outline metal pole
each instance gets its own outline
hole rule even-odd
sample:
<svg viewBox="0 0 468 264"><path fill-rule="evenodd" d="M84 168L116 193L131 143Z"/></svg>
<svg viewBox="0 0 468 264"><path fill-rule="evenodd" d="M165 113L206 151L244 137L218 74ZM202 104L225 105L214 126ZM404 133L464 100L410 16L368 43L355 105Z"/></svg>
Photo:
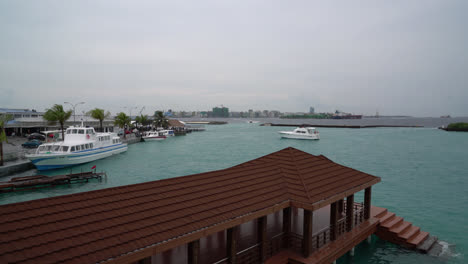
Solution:
<svg viewBox="0 0 468 264"><path fill-rule="evenodd" d="M75 114L76 113L75 110L76 106L80 104L85 104L85 102L81 102L74 104L73 104L69 102L64 102L65 104L69 104L71 105L73 109L73 113L74 119L73 125L75 125L76 121Z"/></svg>

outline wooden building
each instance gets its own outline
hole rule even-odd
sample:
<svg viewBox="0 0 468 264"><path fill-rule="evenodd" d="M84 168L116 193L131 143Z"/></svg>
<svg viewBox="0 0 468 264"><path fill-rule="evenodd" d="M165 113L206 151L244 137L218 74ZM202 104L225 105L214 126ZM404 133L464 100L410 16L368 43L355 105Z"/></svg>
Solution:
<svg viewBox="0 0 468 264"><path fill-rule="evenodd" d="M375 232L378 221L373 215L379 213L371 211L371 186L380 182L380 178L337 164L323 156L315 156L293 148L288 148L227 169L156 181L0 206L0 263L215 263L331 263ZM364 190L363 203L356 203L354 194Z"/></svg>

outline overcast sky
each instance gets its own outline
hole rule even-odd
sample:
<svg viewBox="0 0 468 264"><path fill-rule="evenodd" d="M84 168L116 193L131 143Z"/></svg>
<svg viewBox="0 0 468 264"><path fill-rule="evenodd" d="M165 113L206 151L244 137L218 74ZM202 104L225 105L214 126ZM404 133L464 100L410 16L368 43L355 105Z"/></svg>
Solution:
<svg viewBox="0 0 468 264"><path fill-rule="evenodd" d="M99 107L115 113L120 111L136 113L145 107L143 113L152 114L155 109L192 110L206 110L218 105L224 105L234 111L249 110L307 111L311 105L319 112L339 110L359 114L404 115L423 116L468 116L468 0L320 1L256 1L224 0L208 1L82 1L44 1L0 0L0 107L46 109L57 103L83 101L87 103L76 108L77 112Z"/></svg>

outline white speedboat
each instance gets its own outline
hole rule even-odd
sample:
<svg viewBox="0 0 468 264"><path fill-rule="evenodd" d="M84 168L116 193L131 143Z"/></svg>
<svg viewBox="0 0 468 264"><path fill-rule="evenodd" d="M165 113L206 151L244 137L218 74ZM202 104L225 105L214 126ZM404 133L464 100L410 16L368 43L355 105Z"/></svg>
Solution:
<svg viewBox="0 0 468 264"><path fill-rule="evenodd" d="M259 123L259 121L250 120L246 123Z"/></svg>
<svg viewBox="0 0 468 264"><path fill-rule="evenodd" d="M320 139L319 132L313 127L299 127L291 131L279 131L280 135L284 138L297 139L309 139L316 140Z"/></svg>
<svg viewBox="0 0 468 264"><path fill-rule="evenodd" d="M145 133L144 133L142 137L145 141L158 141L163 140L167 138L164 132L158 131L150 131Z"/></svg>
<svg viewBox="0 0 468 264"><path fill-rule="evenodd" d="M40 145L35 154L30 154L25 156L36 166L37 170L47 170L67 167L89 162L107 157L116 154L127 151L127 143L122 143L120 137L113 133L96 133L93 127L80 127L71 127L67 128L64 141L51 143L47 143Z"/></svg>

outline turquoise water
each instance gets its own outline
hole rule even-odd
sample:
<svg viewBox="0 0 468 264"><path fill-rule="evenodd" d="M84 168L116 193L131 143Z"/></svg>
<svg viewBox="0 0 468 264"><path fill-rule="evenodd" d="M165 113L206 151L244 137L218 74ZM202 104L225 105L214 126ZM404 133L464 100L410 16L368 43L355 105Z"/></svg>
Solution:
<svg viewBox="0 0 468 264"><path fill-rule="evenodd" d="M257 124L234 123L220 126L206 126L206 132L195 132L186 136L170 138L161 142L149 142L130 145L126 153L73 168L74 173L80 170L88 171L95 164L99 170L107 171L108 176L106 180L27 192L0 195L0 204L12 203L22 201L161 179L226 168L270 153L291 146L315 155L322 154L336 162L371 174L382 178L382 182L373 187L372 204L386 208L434 235L444 242L455 246L443 257L433 257L406 250L375 238L371 244L363 243L357 248L355 257L343 256L338 263L465 263L468 250L468 184L466 179L468 170L468 133L451 133L431 128L393 128L347 129L323 128L319 129L321 137L320 141L307 141L280 139L276 131L292 129L277 127L262 127ZM51 175L68 173L70 169L46 172Z"/></svg>

